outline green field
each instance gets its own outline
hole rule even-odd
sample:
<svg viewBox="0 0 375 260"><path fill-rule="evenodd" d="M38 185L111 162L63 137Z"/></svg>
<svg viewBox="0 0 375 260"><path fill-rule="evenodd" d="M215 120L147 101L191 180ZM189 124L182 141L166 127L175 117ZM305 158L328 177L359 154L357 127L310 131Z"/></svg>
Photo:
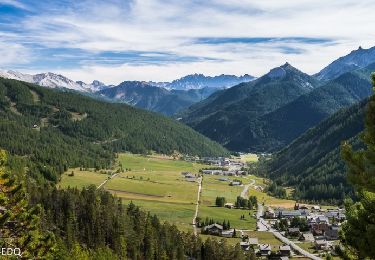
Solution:
<svg viewBox="0 0 375 260"><path fill-rule="evenodd" d="M203 179L203 185L200 203L199 212L199 216L203 221L206 217L211 218L217 221L221 222L224 220L230 220L231 228L242 229L248 229L252 230L256 228L256 220L253 216L255 213L255 211L236 209L231 209L219 207L215 207L215 200L218 196L226 198L227 202L234 203L238 195L240 195L243 188L242 186L229 186L229 181L221 181L217 179L224 177L223 176L205 175ZM241 179L245 185L246 184L249 183L249 179L238 177L225 177L230 180L237 179ZM245 216L244 220L240 219L241 215Z"/></svg>
<svg viewBox="0 0 375 260"><path fill-rule="evenodd" d="M71 169L63 175L59 184L59 188L74 187L80 188L92 184L98 186L108 179L108 177L122 167L122 171L105 183L104 188L123 200L124 204L132 201L146 211L159 216L161 220L166 220L177 225L183 231L193 231L191 223L194 215L198 188L198 182L187 182L181 172L187 171L198 175L199 169L209 167L206 165L183 161L160 155L153 155L147 156L130 154L126 154L119 154L117 163L113 170L102 173L91 170L80 171L79 169ZM243 190L244 186L229 186L229 181L219 181L222 176L204 175L198 216L202 219L211 218L219 222L229 220L232 228L247 230L255 230L256 226L255 211L236 209L231 209L215 207L215 200L217 196L224 196L228 202L233 203ZM294 205L294 201L282 200L271 197L260 191L250 188L246 196L257 195L259 201L264 200L267 204ZM263 186L263 179L253 176L244 177L226 177L231 180L240 178L244 184L249 184L253 178L256 185ZM74 170L74 176L68 175ZM241 215L245 215L245 219L241 220Z"/></svg>
<svg viewBox="0 0 375 260"><path fill-rule="evenodd" d="M70 169L68 172L63 174L61 178L61 181L58 186L60 188L75 187L80 188L93 184L97 186L98 186L106 180L109 176L108 174L103 174L98 172L90 171L80 171L79 168L77 169ZM72 171L74 172L74 176L69 176L69 175Z"/></svg>
<svg viewBox="0 0 375 260"><path fill-rule="evenodd" d="M159 216L161 220L166 220L177 225L181 230L192 231L192 227L191 223L194 215L197 196L198 182L187 182L181 172L187 171L197 175L200 168L207 167L206 165L176 160L166 156L158 155L147 156L130 154L120 154L118 160L118 167L121 165L125 172L120 172L113 178L107 181L103 188L109 191L118 197L123 199L124 204L132 201L146 211ZM109 175L97 173L93 171L79 171L79 169L74 169L74 176L68 176L71 170L64 174L60 183L60 187L74 186L80 188L92 184L98 186L107 179Z"/></svg>

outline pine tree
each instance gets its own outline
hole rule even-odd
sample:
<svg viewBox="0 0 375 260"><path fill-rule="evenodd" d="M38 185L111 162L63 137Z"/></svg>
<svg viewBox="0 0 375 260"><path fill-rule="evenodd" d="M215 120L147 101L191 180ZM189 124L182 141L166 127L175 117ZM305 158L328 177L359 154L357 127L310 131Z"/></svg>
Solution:
<svg viewBox="0 0 375 260"><path fill-rule="evenodd" d="M363 142L366 146L365 150L353 151L351 146L346 141L342 146L342 155L346 162L348 167L348 179L353 184L356 189L359 201L355 203L346 200L347 221L343 226L341 239L346 248L345 253L346 257L353 259L375 258L375 220L374 216L375 208L375 94L369 99L366 116L365 129L362 138ZM375 89L375 73L372 77L374 89Z"/></svg>
<svg viewBox="0 0 375 260"><path fill-rule="evenodd" d="M1 236L0 241L0 246L5 247L20 248L21 252L23 258L46 258L52 254L55 243L54 235L50 233L43 234L41 230L40 223L41 207L37 206L29 208L28 200L23 183L10 176L10 175L5 168L6 160L6 155L5 151L0 150L0 203L1 207L0 216L0 232Z"/></svg>

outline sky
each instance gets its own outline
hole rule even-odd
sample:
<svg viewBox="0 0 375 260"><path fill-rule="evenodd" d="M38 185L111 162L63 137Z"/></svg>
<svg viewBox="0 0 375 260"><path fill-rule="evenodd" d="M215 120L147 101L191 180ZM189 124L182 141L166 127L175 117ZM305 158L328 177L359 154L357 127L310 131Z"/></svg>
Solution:
<svg viewBox="0 0 375 260"><path fill-rule="evenodd" d="M0 68L16 70L27 73L52 72L64 75L74 80L92 81L96 79L109 84L117 84L125 80L137 80L170 81L188 74L199 73L210 75L228 74L261 76L272 68L288 62L305 73L314 74L334 60L359 47L369 48L375 45L374 16L375 0L207 0L203 1L193 0L79 0L42 1L30 0L0 0Z"/></svg>

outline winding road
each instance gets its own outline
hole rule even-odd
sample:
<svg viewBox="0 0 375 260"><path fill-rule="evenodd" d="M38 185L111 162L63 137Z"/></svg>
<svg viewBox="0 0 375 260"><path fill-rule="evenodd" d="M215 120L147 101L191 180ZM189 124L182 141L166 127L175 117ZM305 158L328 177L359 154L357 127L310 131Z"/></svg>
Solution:
<svg viewBox="0 0 375 260"><path fill-rule="evenodd" d="M244 188L241 193L240 196L243 198L247 198L247 193L249 188L255 184L255 180L253 179L251 179L251 183L248 184L244 186Z"/></svg>

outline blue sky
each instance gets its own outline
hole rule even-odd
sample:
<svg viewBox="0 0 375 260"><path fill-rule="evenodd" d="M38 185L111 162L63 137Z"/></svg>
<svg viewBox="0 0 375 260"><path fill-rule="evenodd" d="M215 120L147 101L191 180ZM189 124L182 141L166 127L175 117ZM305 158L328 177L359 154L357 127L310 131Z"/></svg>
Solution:
<svg viewBox="0 0 375 260"><path fill-rule="evenodd" d="M372 10L375 10L375 1L371 0L227 0L185 1L163 0L148 0L70 1L0 0L0 69L14 69L30 73L50 71L63 74L75 80L91 81L97 79L112 84L118 83L124 80L152 80L163 81L170 80L192 73L203 73L208 75L227 74L248 74L259 76L287 61L296 67L311 74L316 72L338 57L346 54L359 46L366 48L375 46L375 34L373 27L375 20Z"/></svg>

